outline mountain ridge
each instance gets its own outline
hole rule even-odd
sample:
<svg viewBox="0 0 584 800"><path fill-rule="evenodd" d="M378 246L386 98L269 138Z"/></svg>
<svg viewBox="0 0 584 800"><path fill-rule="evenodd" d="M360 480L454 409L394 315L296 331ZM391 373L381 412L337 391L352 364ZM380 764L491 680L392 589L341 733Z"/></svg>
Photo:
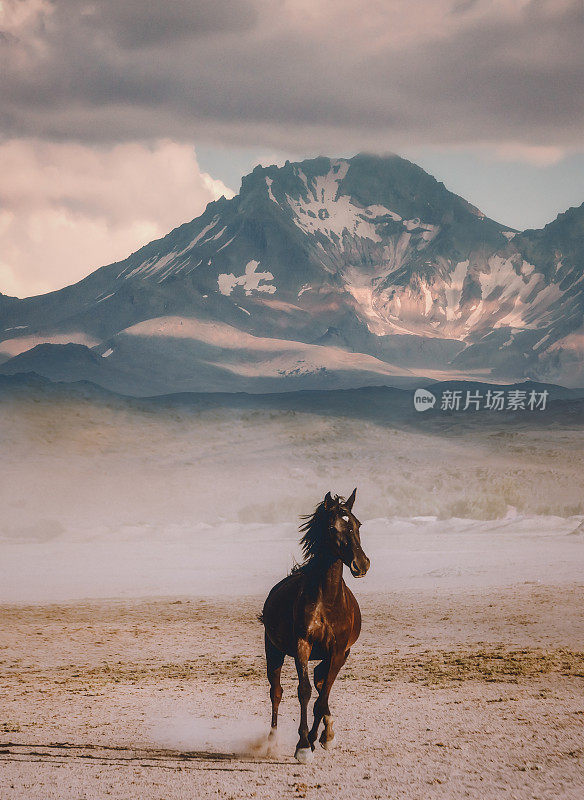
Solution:
<svg viewBox="0 0 584 800"><path fill-rule="evenodd" d="M60 402L89 404L158 415L203 414L210 412L215 420L218 412L245 414L302 414L368 422L378 425L449 435L469 430L492 429L500 435L503 430L516 431L528 427L530 431L552 427L570 430L584 425L584 389L571 389L560 386L527 381L508 386L472 381L461 382L453 381L429 383L423 386L439 397L447 390L485 394L489 390L547 392L547 403L544 411L520 410L491 411L483 407L479 410L442 411L439 407L420 413L415 410L412 389L381 385L337 390L309 390L274 392L264 394L240 392L188 392L139 397L114 392L90 381L54 382L35 373L20 373L12 376L0 375L0 400L4 402L40 404Z"/></svg>
<svg viewBox="0 0 584 800"><path fill-rule="evenodd" d="M200 216L181 225L122 260L98 269L77 283L48 294L0 304L4 324L0 336L1 371L18 368L37 344L48 345L46 375L50 377L64 337L105 357L104 381L113 388L124 389L124 372L137 392L157 386L203 388L210 379L208 391L232 385L234 391L255 383L261 392L271 383L303 379L307 387L370 383L374 374L393 380L398 376L443 373L458 377L475 373L491 380L533 377L584 384L581 342L583 322L584 205L566 211L541 229L518 232L490 219L419 167L398 156L382 157L360 154L350 159L318 158L255 169L243 179L239 195L211 202ZM209 341L209 325L215 325L217 342ZM235 347L232 340L239 336L245 346Z"/></svg>

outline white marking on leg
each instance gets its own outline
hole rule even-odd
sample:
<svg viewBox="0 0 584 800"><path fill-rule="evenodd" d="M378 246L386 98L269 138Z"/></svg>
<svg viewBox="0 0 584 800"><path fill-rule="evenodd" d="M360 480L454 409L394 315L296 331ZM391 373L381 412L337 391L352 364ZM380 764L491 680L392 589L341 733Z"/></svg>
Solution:
<svg viewBox="0 0 584 800"><path fill-rule="evenodd" d="M295 753L295 757L298 762L302 764L306 764L313 760L313 753L311 748L298 748Z"/></svg>
<svg viewBox="0 0 584 800"><path fill-rule="evenodd" d="M323 720L325 727L320 737L319 741L323 749L328 750L332 749L335 745L335 736L333 728L333 719L331 715L324 715Z"/></svg>

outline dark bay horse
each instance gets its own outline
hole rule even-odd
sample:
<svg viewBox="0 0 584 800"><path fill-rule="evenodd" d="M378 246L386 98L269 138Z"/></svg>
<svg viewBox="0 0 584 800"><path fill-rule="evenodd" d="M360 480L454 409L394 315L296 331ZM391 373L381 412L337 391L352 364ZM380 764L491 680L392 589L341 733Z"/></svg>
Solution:
<svg viewBox="0 0 584 800"><path fill-rule="evenodd" d="M265 648L272 709L271 736L276 735L278 710L282 695L280 676L285 655L292 656L295 660L299 683L298 690L301 712L298 741L295 756L299 762L306 763L311 759L320 723L324 719L324 729L319 740L324 749L331 747L334 734L328 700L334 682L360 632L361 620L359 605L343 579L343 564L347 565L354 577L363 577L371 565L361 546L359 530L361 524L352 512L356 494L356 488L347 500L329 493L300 527L304 562L270 590L260 618L265 627ZM311 691L308 669L309 660L320 661L314 670L314 684L318 694L314 707L314 720L312 728L308 729L307 712Z"/></svg>

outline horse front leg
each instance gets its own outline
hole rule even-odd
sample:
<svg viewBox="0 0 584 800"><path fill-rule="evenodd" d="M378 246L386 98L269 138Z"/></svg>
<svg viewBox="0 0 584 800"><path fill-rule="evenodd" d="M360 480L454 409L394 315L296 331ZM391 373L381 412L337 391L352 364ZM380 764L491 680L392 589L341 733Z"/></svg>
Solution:
<svg viewBox="0 0 584 800"><path fill-rule="evenodd" d="M301 763L308 763L312 758L314 745L311 746L308 736L308 705L311 694L311 687L308 672L308 665L311 649L311 645L305 640L299 640L297 644L295 660L299 683L298 688L298 696L300 704L300 712L299 739L295 753L295 758Z"/></svg>
<svg viewBox="0 0 584 800"><path fill-rule="evenodd" d="M315 742L318 732L318 728L321 720L324 720L324 729L319 740L323 749L330 749L333 745L334 736L333 721L328 702L331 689L338 674L348 657L350 650L337 654L333 654L328 662L323 662L328 669L319 689L319 696L315 702L314 713L314 723L309 735L311 743Z"/></svg>
<svg viewBox="0 0 584 800"><path fill-rule="evenodd" d="M270 735L270 739L274 739L277 732L278 710L281 700L283 692L280 680L282 666L286 655L272 644L266 632L265 637L265 647L267 671L267 675L270 686L270 697L272 705L272 713Z"/></svg>
<svg viewBox="0 0 584 800"><path fill-rule="evenodd" d="M321 707L320 698L324 683L330 667L330 657L328 657L315 666L314 672L314 685L318 693L318 696L315 702L313 710L314 719L312 727L309 734L309 740L311 745L314 749L314 743L317 739L319 726L323 716L323 712Z"/></svg>

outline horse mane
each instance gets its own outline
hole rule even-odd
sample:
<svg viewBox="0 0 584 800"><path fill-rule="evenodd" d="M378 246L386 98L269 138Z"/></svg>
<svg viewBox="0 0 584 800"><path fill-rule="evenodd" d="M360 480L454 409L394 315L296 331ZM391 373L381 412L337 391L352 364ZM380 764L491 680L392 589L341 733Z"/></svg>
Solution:
<svg viewBox="0 0 584 800"><path fill-rule="evenodd" d="M296 572L304 568L322 553L323 547L323 534L327 529L327 524L330 517L330 510L326 509L324 500L316 508L313 514L300 516L304 522L300 525L299 530L303 535L300 540L304 561L300 564L295 564L292 568L292 573ZM343 498L335 496L335 501L340 503L344 502Z"/></svg>

